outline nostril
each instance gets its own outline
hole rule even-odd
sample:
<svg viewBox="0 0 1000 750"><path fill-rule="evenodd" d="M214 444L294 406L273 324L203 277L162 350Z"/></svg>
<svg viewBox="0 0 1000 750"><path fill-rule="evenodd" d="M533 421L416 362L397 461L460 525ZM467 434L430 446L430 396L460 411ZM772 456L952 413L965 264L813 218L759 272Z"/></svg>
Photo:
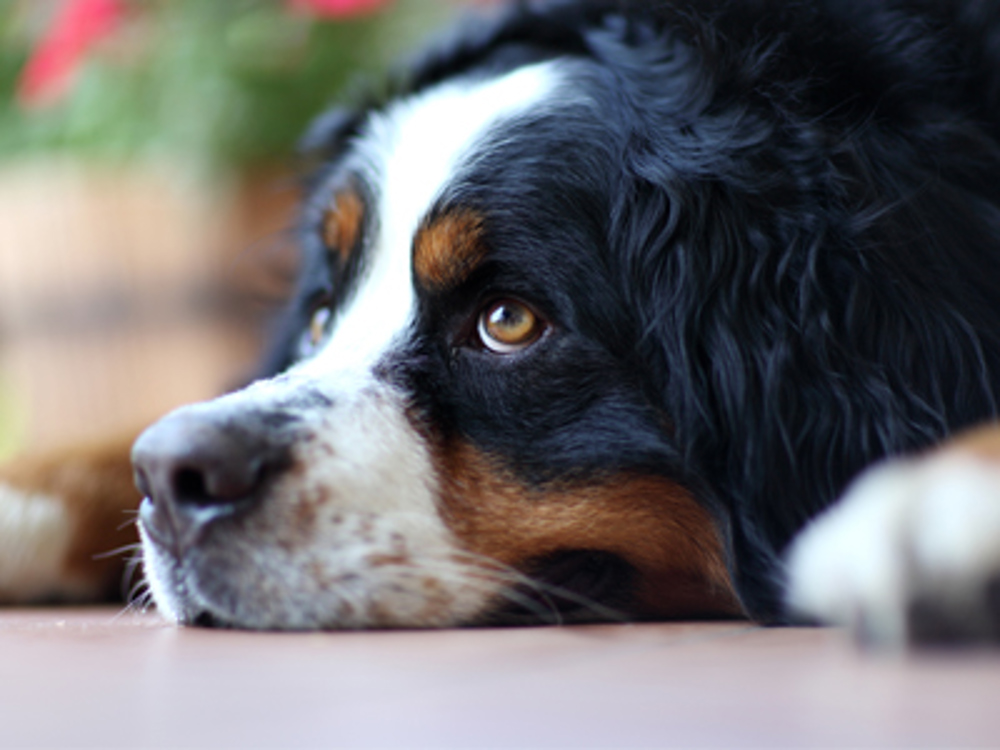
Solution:
<svg viewBox="0 0 1000 750"><path fill-rule="evenodd" d="M213 500L206 486L203 472L195 468L182 467L175 472L173 479L173 490L176 498L179 502L200 505L212 504Z"/></svg>
<svg viewBox="0 0 1000 750"><path fill-rule="evenodd" d="M207 457L203 456L201 462L192 464L184 463L172 469L169 476L170 494L174 501L182 505L203 506L238 503L252 498L264 483L264 474L255 458L240 457L237 461L231 456L212 455Z"/></svg>

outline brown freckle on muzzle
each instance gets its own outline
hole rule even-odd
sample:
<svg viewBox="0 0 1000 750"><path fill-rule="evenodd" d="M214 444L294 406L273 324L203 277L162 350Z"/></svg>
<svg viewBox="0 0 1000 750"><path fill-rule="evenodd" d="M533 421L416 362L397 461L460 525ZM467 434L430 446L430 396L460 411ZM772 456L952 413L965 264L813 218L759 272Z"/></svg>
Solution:
<svg viewBox="0 0 1000 750"><path fill-rule="evenodd" d="M581 550L610 553L634 568L637 578L628 614L642 618L710 616L737 616L743 613L728 573L722 539L710 515L681 486L661 477L637 475L614 476L588 485L559 488L531 489L522 484L473 447L462 443L440 449L435 457L441 479L443 517L464 548L520 570L530 569L531 563L557 553Z"/></svg>
<svg viewBox="0 0 1000 750"><path fill-rule="evenodd" d="M418 280L425 288L440 290L451 288L463 282L485 257L482 217L470 210L452 210L433 218L422 225L414 238L413 267Z"/></svg>
<svg viewBox="0 0 1000 750"><path fill-rule="evenodd" d="M330 206L323 215L322 226L323 241L330 252L336 254L342 263L346 263L354 251L360 237L364 217L365 207L360 195L353 189L345 189L336 194Z"/></svg>

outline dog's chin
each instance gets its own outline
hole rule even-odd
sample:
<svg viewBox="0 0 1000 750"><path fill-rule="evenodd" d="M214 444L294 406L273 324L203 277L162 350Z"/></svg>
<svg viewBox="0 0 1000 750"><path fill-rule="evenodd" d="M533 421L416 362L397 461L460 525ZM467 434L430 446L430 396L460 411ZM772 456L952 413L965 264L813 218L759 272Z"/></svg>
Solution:
<svg viewBox="0 0 1000 750"><path fill-rule="evenodd" d="M191 565L179 559L163 545L140 524L139 528L142 540L144 575L153 602L161 614L181 625L204 627L234 627L239 624L216 607L212 606L202 597L196 574Z"/></svg>
<svg viewBox="0 0 1000 750"><path fill-rule="evenodd" d="M410 611L420 613L412 616L403 611L359 619L348 592L296 592L292 582L272 581L270 586L254 585L254 596L238 590L231 575L215 570L210 557L196 551L181 560L147 534L143 534L147 581L159 612L183 626L210 628L241 628L261 630L355 629L376 627L411 628L453 626L537 625L620 621L628 619L627 610L635 589L636 570L615 554L588 550L559 551L531 562L517 584L505 586L480 599L477 607L454 607L454 600L429 599ZM260 589L271 589L272 596L261 600Z"/></svg>
<svg viewBox="0 0 1000 750"><path fill-rule="evenodd" d="M493 570L448 563L447 549L436 555L422 555L418 560L409 558L405 545L396 554L370 548L360 540L330 549L311 548L287 550L233 533L231 528L217 529L181 554L141 526L145 575L155 606L165 617L185 626L239 628L257 630L343 630L375 628L439 628L471 624L480 619L506 583Z"/></svg>

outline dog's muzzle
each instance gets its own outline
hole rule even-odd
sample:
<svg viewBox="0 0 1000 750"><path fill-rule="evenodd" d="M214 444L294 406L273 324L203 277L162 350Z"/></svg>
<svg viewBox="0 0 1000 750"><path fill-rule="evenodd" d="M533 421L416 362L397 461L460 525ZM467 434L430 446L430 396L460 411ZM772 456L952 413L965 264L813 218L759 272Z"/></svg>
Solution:
<svg viewBox="0 0 1000 750"><path fill-rule="evenodd" d="M209 402L181 408L146 430L132 449L136 481L145 498L138 513L145 577L158 608L177 622L286 629L422 626L442 626L470 620L492 600L500 583L482 582L481 568L465 564L449 528L438 511L436 478L426 442L409 421L405 398L391 387L369 380L356 388L322 391L310 377L277 377Z"/></svg>

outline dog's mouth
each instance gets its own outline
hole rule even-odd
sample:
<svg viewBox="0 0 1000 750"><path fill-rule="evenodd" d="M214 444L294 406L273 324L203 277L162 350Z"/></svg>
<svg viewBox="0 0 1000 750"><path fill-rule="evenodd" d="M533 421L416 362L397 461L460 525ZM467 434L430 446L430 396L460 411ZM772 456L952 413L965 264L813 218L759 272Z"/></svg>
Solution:
<svg viewBox="0 0 1000 750"><path fill-rule="evenodd" d="M630 612L638 576L636 569L616 554L592 550L569 550L554 553L538 559L525 567L529 572L501 596L503 603L467 624L482 626L560 624L626 621L635 617ZM189 627L227 629L240 626L230 617L196 597L188 597L178 603L178 621Z"/></svg>
<svg viewBox="0 0 1000 750"><path fill-rule="evenodd" d="M205 609L193 615L187 624L194 627L211 628L227 628L231 626L215 615Z"/></svg>
<svg viewBox="0 0 1000 750"><path fill-rule="evenodd" d="M626 610L634 592L636 570L616 554L591 550L571 550L558 552L539 559L528 566L530 573L504 597L505 605L491 611L478 624L489 626L506 625L556 624L619 621L630 619ZM185 625L204 628L233 628L233 623L206 609L191 609L183 618Z"/></svg>
<svg viewBox="0 0 1000 750"><path fill-rule="evenodd" d="M627 609L635 588L636 570L619 556L608 552L591 550L570 550L557 552L539 559L528 565L526 579L506 595L504 604L485 618L485 625L507 625L548 623L554 624L615 621L628 620Z"/></svg>

